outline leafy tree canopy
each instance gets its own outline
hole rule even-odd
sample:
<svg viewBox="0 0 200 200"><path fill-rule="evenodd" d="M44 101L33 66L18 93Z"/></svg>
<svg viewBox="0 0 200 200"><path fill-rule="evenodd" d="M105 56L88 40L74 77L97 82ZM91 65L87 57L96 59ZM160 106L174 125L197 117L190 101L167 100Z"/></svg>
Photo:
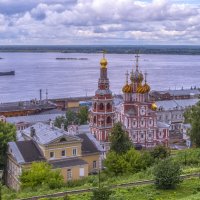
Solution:
<svg viewBox="0 0 200 200"><path fill-rule="evenodd" d="M116 152L118 154L123 154L125 153L133 147L132 143L127 132L123 130L122 125L119 121L118 123L114 124L114 126L111 131L110 141L111 143L110 150Z"/></svg>
<svg viewBox="0 0 200 200"><path fill-rule="evenodd" d="M93 194L91 198L91 200L109 200L110 196L112 193L112 192L109 188L105 187L101 187L93 190Z"/></svg>
<svg viewBox="0 0 200 200"><path fill-rule="evenodd" d="M88 108L86 107L81 107L79 111L78 112L77 114L75 111L74 111L70 109L68 110L67 111L65 116L60 116L55 119L54 125L59 128L61 128L61 125L64 124L64 128L66 131L68 126L73 124L77 125L79 124L83 125L81 124L86 124L88 120Z"/></svg>
<svg viewBox="0 0 200 200"><path fill-rule="evenodd" d="M152 157L155 159L162 159L166 158L170 156L170 149L164 146L160 145L159 145L155 147L154 148L151 152Z"/></svg>
<svg viewBox="0 0 200 200"><path fill-rule="evenodd" d="M49 186L50 189L58 188L62 186L63 184L63 178L59 170L52 170L51 166L48 163L44 162L34 162L29 169L23 171L21 176L20 177L21 182L22 184L22 188L26 188L28 187L32 188L37 187L42 185L46 185Z"/></svg>
<svg viewBox="0 0 200 200"><path fill-rule="evenodd" d="M126 174L136 173L144 169L145 169L154 163L152 158L149 152L146 151L144 152L137 151L133 148L130 149L130 150L123 154L117 154L116 152L112 151L110 151L107 155L106 160L105 158L104 165L105 165L107 174L116 176Z"/></svg>
<svg viewBox="0 0 200 200"><path fill-rule="evenodd" d="M172 189L174 188L182 181L181 176L180 177L182 171L179 164L175 162L171 159L167 158L169 159L160 160L160 161L157 165L154 170L155 180L155 184L157 188L164 189Z"/></svg>
<svg viewBox="0 0 200 200"><path fill-rule="evenodd" d="M7 123L1 122L0 120L0 169L3 169L5 167L5 163L7 147L7 143L11 141L16 141L16 129L14 125Z"/></svg>
<svg viewBox="0 0 200 200"><path fill-rule="evenodd" d="M186 110L184 114L185 120L186 123L190 123L191 125L191 130L189 132L192 142L197 146L195 147L200 147L200 101L197 105L193 106L192 107L192 108Z"/></svg>

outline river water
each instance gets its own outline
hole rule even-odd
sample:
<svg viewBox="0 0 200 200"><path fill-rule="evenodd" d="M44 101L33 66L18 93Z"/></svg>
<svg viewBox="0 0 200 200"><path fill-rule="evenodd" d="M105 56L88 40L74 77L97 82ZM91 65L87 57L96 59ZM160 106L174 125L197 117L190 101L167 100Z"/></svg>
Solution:
<svg viewBox="0 0 200 200"><path fill-rule="evenodd" d="M39 99L39 90L42 89L43 93L43 98L45 98L46 89L48 89L48 98L71 97L93 95L97 87L100 66L99 62L102 56L101 54L68 53L0 53L1 60L0 61L0 71L4 71L15 70L15 76L0 76L0 102L7 102L23 100L29 100L35 98ZM195 87L194 86L200 87L200 55L144 55L146 54L140 56L139 66L141 71L149 73L148 74L147 80L153 90L175 89ZM125 81L125 74L127 70L131 71L135 66L135 59L134 55L128 54L107 54L106 57L108 61L108 73L110 80L110 86L113 93L117 94L121 93L121 89ZM55 58L72 58L74 59L58 60ZM85 58L82 60L79 58Z"/></svg>

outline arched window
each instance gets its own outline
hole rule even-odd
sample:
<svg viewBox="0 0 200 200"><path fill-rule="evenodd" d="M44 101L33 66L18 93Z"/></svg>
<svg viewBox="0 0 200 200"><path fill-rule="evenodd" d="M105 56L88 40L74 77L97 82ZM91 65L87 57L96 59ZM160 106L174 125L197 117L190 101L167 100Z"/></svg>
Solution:
<svg viewBox="0 0 200 200"><path fill-rule="evenodd" d="M99 108L101 110L105 109L104 108L104 107L103 103L100 103Z"/></svg>
<svg viewBox="0 0 200 200"><path fill-rule="evenodd" d="M94 104L94 109L96 109L96 101Z"/></svg>
<svg viewBox="0 0 200 200"><path fill-rule="evenodd" d="M108 116L106 121L107 123L108 124L112 122L112 120L110 116Z"/></svg>
<svg viewBox="0 0 200 200"><path fill-rule="evenodd" d="M94 116L93 121L95 124L96 122L96 116Z"/></svg>
<svg viewBox="0 0 200 200"><path fill-rule="evenodd" d="M107 105L107 110L111 109L111 104L109 102Z"/></svg>

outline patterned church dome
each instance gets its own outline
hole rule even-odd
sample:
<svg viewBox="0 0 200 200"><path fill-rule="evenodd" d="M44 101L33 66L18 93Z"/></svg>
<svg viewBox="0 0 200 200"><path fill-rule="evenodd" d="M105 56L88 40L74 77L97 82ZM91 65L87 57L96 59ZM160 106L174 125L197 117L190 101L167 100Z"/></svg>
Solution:
<svg viewBox="0 0 200 200"><path fill-rule="evenodd" d="M124 85L124 87L122 89L123 92L126 93L131 93L132 91L132 86L128 84Z"/></svg>

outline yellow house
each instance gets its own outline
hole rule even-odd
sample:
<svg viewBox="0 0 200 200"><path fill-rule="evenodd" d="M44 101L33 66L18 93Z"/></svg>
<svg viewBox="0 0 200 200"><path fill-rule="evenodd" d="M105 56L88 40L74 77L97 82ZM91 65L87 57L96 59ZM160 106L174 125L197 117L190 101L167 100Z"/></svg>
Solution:
<svg viewBox="0 0 200 200"><path fill-rule="evenodd" d="M65 181L76 180L88 176L89 173L93 173L99 170L101 166L101 154L102 150L100 146L94 137L89 133L84 133L76 135L69 134L69 133L61 129L54 127L53 122L50 125L42 123L36 123L36 124L21 131L20 134L23 141L11 142L8 143L7 173L6 179L7 185L11 188L18 190L20 189L20 183L19 178L23 168L24 169L30 167L31 163L39 161L45 161L52 165L53 169L54 168L60 169Z"/></svg>

